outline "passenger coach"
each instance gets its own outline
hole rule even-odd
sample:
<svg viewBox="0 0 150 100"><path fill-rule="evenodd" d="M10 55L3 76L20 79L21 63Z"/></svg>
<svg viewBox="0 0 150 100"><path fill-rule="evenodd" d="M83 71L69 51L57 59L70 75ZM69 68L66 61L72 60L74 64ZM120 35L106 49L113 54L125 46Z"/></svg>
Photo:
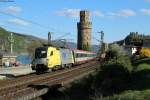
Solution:
<svg viewBox="0 0 150 100"><path fill-rule="evenodd" d="M79 50L73 50L74 54L74 59L76 64L80 63L84 63L92 60L96 60L96 53L87 51Z"/></svg>

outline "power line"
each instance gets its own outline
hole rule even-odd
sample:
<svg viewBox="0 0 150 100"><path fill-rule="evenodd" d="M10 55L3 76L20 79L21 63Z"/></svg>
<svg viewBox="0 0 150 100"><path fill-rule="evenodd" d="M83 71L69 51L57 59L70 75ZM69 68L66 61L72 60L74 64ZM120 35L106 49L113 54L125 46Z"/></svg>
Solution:
<svg viewBox="0 0 150 100"><path fill-rule="evenodd" d="M92 38L97 41L100 42L102 42L100 40L93 36Z"/></svg>
<svg viewBox="0 0 150 100"><path fill-rule="evenodd" d="M55 40L61 39L67 36L68 35L70 35L70 33L65 33L65 34L59 37L55 38Z"/></svg>
<svg viewBox="0 0 150 100"><path fill-rule="evenodd" d="M24 33L20 32L23 34L25 34L29 35L29 33L36 34L37 34L37 33L38 32L34 32L30 30L27 30L23 28L19 28L20 31L26 31ZM17 28L5 25L1 25L1 26L9 28L8 30L7 28L7 31L11 31L12 32L11 30L17 30L15 29L19 30ZM40 34L42 33L38 33L39 34ZM17 31L16 33L18 33Z"/></svg>
<svg viewBox="0 0 150 100"><path fill-rule="evenodd" d="M60 31L48 26L43 25L38 23L24 18L18 17L18 16L7 13L6 13L2 11L0 11L1 14L9 16L22 20L30 23L36 25L40 27L48 30L49 29L51 29L58 32L65 33L65 32Z"/></svg>

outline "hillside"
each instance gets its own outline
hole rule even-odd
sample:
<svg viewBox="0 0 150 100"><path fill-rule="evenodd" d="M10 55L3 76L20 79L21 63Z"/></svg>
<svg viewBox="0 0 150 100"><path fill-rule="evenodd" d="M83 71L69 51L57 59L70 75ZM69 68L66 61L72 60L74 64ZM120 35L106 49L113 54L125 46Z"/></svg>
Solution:
<svg viewBox="0 0 150 100"><path fill-rule="evenodd" d="M13 34L14 38L14 41L15 39L14 44L14 52L17 53L26 53L30 50L27 50L32 46L34 45L35 47L38 46L43 45L41 44L46 43L46 40L41 39L33 36L21 34L12 32L14 35ZM0 27L0 49L7 50L5 51L10 52L10 43L8 41L8 37L9 37L11 32L9 32L3 28Z"/></svg>
<svg viewBox="0 0 150 100"><path fill-rule="evenodd" d="M11 33L14 33L14 52L18 54L23 53L30 53L34 51L34 47L35 48L39 46L42 46L42 44L46 44L47 42L47 40L41 39L31 35L27 35L13 32ZM9 37L11 32L8 31L3 28L0 27L0 49L5 50L8 52L10 52L10 43L8 41L8 37ZM52 44L56 46L56 45L60 47L64 46L64 43L62 41L56 40L51 42L53 43ZM77 47L76 43L70 42L68 42L67 45L68 48L75 49ZM92 51L97 52L98 48L98 46L97 45L93 45L92 47Z"/></svg>
<svg viewBox="0 0 150 100"><path fill-rule="evenodd" d="M77 48L77 44L72 42L67 42L66 46L68 47L66 48L75 49ZM53 45L61 47L65 45L66 44L61 41L55 40L56 41L52 41L52 43ZM91 51L96 52L98 52L99 48L99 46L97 45L92 45Z"/></svg>

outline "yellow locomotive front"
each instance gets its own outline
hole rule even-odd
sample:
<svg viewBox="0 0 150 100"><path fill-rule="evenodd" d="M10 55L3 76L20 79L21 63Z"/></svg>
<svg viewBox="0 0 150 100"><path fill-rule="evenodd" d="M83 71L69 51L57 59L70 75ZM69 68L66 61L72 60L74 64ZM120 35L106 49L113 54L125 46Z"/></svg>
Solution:
<svg viewBox="0 0 150 100"><path fill-rule="evenodd" d="M55 67L60 65L61 63L60 54L59 49L58 49L54 47L38 47L37 49L36 47L35 54L35 58L33 64L34 62L33 67L34 67L33 69L37 71L35 72L43 72L48 70L49 69L53 69Z"/></svg>

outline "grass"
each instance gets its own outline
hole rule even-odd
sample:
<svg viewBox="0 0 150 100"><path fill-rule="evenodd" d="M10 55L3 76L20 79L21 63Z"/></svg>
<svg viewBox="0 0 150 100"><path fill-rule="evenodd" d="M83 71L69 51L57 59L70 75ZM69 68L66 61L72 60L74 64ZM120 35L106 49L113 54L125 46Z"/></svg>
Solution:
<svg viewBox="0 0 150 100"><path fill-rule="evenodd" d="M124 92L120 94L107 97L104 97L103 100L150 100L150 89L146 90L140 91L135 91L129 90Z"/></svg>
<svg viewBox="0 0 150 100"><path fill-rule="evenodd" d="M140 59L136 61L134 65L138 66L140 64L145 64L143 63L148 64L150 64L150 58L142 58L144 59Z"/></svg>
<svg viewBox="0 0 150 100"><path fill-rule="evenodd" d="M150 64L144 63L140 64L139 64L135 70L136 72L139 71L143 70L148 69L150 70Z"/></svg>

